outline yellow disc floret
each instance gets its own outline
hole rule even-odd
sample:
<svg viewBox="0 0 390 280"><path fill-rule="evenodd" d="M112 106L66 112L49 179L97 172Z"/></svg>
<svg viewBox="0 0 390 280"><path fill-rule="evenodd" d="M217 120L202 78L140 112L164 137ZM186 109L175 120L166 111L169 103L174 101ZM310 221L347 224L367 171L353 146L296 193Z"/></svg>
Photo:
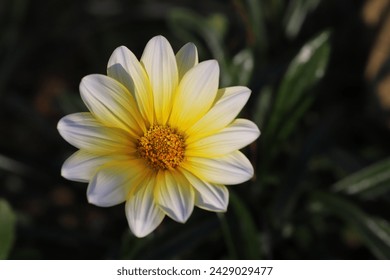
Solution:
<svg viewBox="0 0 390 280"><path fill-rule="evenodd" d="M139 138L137 147L139 156L145 159L150 167L157 170L161 169L163 170L176 168L184 159L185 147L185 141L183 136L169 126L153 125L143 136Z"/></svg>

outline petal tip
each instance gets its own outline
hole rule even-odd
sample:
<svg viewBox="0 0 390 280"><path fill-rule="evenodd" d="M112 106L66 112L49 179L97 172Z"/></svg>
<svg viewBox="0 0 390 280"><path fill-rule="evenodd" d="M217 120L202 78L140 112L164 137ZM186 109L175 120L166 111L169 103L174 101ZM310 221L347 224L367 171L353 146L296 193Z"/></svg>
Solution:
<svg viewBox="0 0 390 280"><path fill-rule="evenodd" d="M57 129L59 132L61 136L61 131L63 130L64 126L64 118L67 116L62 117L58 122L57 125Z"/></svg>
<svg viewBox="0 0 390 280"><path fill-rule="evenodd" d="M129 50L126 46L122 45L120 46L118 46L114 51L114 52L118 50L125 50L125 51Z"/></svg>
<svg viewBox="0 0 390 280"><path fill-rule="evenodd" d="M215 68L215 70L219 71L219 64L217 60L216 59L212 59L210 60L204 61L204 63L209 65L209 67Z"/></svg>
<svg viewBox="0 0 390 280"><path fill-rule="evenodd" d="M143 230L145 229L141 226L137 225L133 225L129 224L130 230L137 238L143 238L150 234L153 230Z"/></svg>
<svg viewBox="0 0 390 280"><path fill-rule="evenodd" d="M155 36L149 40L150 41L146 44L153 43L166 43L164 44L168 43L169 45L169 41L162 35L157 35Z"/></svg>
<svg viewBox="0 0 390 280"><path fill-rule="evenodd" d="M143 221L130 216L126 210L126 215L129 227L131 232L138 238L143 238L150 234L160 225L163 220L165 215L164 215L153 223L152 224L148 223L151 221Z"/></svg>
<svg viewBox="0 0 390 280"><path fill-rule="evenodd" d="M191 216L193 209L193 205L192 208L190 211L181 211L183 212L176 211L172 211L172 209L168 209L168 208L161 205L159 205L161 210L167 215L175 221L182 224L186 223L190 216Z"/></svg>
<svg viewBox="0 0 390 280"><path fill-rule="evenodd" d="M67 169L67 167L66 169L64 163L61 168L61 169L60 173L62 177L68 179L69 181L68 174L69 176Z"/></svg>

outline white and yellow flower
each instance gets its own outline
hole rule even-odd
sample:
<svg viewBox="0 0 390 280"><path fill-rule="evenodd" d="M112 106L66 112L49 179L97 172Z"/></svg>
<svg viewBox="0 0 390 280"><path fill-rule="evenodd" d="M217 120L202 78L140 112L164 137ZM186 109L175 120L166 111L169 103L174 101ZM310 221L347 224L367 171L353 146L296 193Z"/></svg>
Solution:
<svg viewBox="0 0 390 280"><path fill-rule="evenodd" d="M235 119L250 96L250 89L240 86L218 89L219 79L219 67L215 59L198 63L197 49L194 44L188 43L175 55L169 42L163 36L157 36L148 41L140 61L124 46L116 49L108 61L107 76L96 74L83 77L80 86L81 96L90 112L78 113L65 116L58 122L58 129L63 138L79 150L66 160L62 168L62 176L70 180L88 182L87 196L90 203L104 208L126 202L125 210L130 229L138 237L146 236L158 226L166 215L178 222L184 223L192 213L194 206L211 211L226 211L228 203L228 191L225 185L238 184L248 180L253 176L253 167L247 158L238 150L254 141L261 134L254 122L244 119Z"/></svg>

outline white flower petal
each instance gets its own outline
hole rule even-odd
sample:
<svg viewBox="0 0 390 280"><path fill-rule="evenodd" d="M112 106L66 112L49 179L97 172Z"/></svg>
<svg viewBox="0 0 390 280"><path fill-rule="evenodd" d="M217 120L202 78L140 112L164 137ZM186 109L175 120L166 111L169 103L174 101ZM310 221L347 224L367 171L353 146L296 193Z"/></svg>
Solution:
<svg viewBox="0 0 390 280"><path fill-rule="evenodd" d="M179 80L181 80L188 70L189 70L193 67L198 64L198 55L196 46L192 43L188 43L185 45L177 52L176 57L177 64L178 66Z"/></svg>
<svg viewBox="0 0 390 280"><path fill-rule="evenodd" d="M232 185L242 183L252 178L254 171L250 161L238 150L227 155L215 158L189 157L182 163L182 167L201 179L211 183L227 185Z"/></svg>
<svg viewBox="0 0 390 280"><path fill-rule="evenodd" d="M178 222L184 223L188 219L192 212L194 207L194 191L188 181L179 173L174 171L161 171L158 174L157 183L155 187L155 194L156 200L161 209L170 217L174 220ZM175 172L175 174L171 173Z"/></svg>
<svg viewBox="0 0 390 280"><path fill-rule="evenodd" d="M140 111L144 119L148 121L149 124L153 123L154 114L153 107L153 97L149 80L147 75L143 67L136 57L128 48L122 46L115 49L108 62L107 69L108 76L112 77L124 85L134 97L137 102Z"/></svg>
<svg viewBox="0 0 390 280"><path fill-rule="evenodd" d="M164 212L161 210L155 202L153 196L154 180L149 180L149 182L141 187L138 191L131 195L130 196L126 203L126 215L128 222L130 228L134 235L138 237L143 237L147 235L153 231L162 221L165 216Z"/></svg>
<svg viewBox="0 0 390 280"><path fill-rule="evenodd" d="M95 174L97 169L108 162L113 160L112 158L91 153L87 152L83 150L79 150L69 157L64 163L61 169L61 174L64 178L75 181L82 182L86 182L90 181Z"/></svg>
<svg viewBox="0 0 390 280"><path fill-rule="evenodd" d="M154 100L154 108L158 123L164 125L168 120L172 105L173 94L175 93L178 83L178 73L176 59L171 46L164 36L156 36L147 43L140 61L144 66L149 78L153 92Z"/></svg>
<svg viewBox="0 0 390 280"><path fill-rule="evenodd" d="M255 123L245 119L237 119L227 127L215 134L200 139L196 139L192 143L191 134L187 140L186 155L187 156L210 157L224 155L244 147L252 142L260 136L260 132Z"/></svg>
<svg viewBox="0 0 390 280"><path fill-rule="evenodd" d="M103 75L96 74L92 75L89 75L83 78L80 84L81 97L88 108L100 122L108 126L117 127L125 130L132 134L133 137L137 137L141 135L146 131L145 124L138 110L137 105L133 97L123 85L114 79Z"/></svg>
<svg viewBox="0 0 390 280"><path fill-rule="evenodd" d="M119 204L125 201L131 189L132 188L138 186L141 181L146 179L148 174L142 160L136 159L138 160L128 160L109 163L100 168L92 179L88 186L87 195L89 203L103 207L107 207Z"/></svg>
<svg viewBox="0 0 390 280"><path fill-rule="evenodd" d="M217 61L213 60L205 61L198 64L186 73L180 83L175 98L170 119L170 124L183 130L192 125L204 115L210 108L215 100L218 91L219 75L219 67Z"/></svg>
<svg viewBox="0 0 390 280"><path fill-rule="evenodd" d="M187 135L196 135L199 137L212 134L227 126L227 125L231 123L241 110L248 100L251 92L248 88L240 86L230 87L218 90L218 95L216 96L221 96L214 105L197 123L187 130Z"/></svg>
<svg viewBox="0 0 390 280"><path fill-rule="evenodd" d="M127 133L120 129L109 127L105 127L100 123L89 113L74 113L76 114L71 114L64 117L58 122L57 128L62 137L68 142L79 149L84 149L91 152L100 154L103 153L114 153L120 151L125 151L128 153L134 152L136 148L134 143L131 142Z"/></svg>
<svg viewBox="0 0 390 280"><path fill-rule="evenodd" d="M210 211L218 212L222 212L226 211L229 201L229 194L228 190L224 185L212 184L204 181L195 176L191 173L187 171L183 170L183 173L188 180L195 189L195 205L200 208Z"/></svg>

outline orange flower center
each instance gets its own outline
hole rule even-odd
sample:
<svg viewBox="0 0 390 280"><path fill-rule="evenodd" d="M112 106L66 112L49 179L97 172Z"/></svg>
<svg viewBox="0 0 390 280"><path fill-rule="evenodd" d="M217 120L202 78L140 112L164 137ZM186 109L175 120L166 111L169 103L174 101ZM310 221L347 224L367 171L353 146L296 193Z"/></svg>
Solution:
<svg viewBox="0 0 390 280"><path fill-rule="evenodd" d="M138 139L137 147L139 156L145 159L150 167L157 170L161 169L163 170L176 168L184 159L185 147L185 141L183 136L169 126L153 125L143 136Z"/></svg>

